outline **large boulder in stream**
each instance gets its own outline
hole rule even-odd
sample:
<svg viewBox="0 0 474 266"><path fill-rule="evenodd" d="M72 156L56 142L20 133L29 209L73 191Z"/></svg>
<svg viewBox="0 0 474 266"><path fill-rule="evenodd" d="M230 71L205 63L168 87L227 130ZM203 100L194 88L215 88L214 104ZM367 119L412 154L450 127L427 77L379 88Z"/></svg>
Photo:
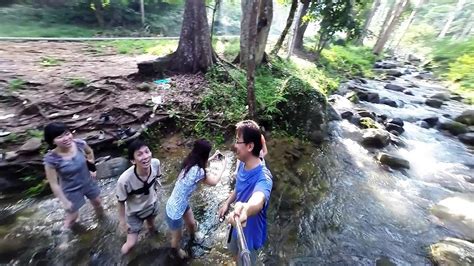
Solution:
<svg viewBox="0 0 474 266"><path fill-rule="evenodd" d="M428 98L430 99L426 99L425 104L431 107L435 108L439 108L443 105L443 101L438 99Z"/></svg>
<svg viewBox="0 0 474 266"><path fill-rule="evenodd" d="M434 263L435 265L460 266L469 266L474 264L474 244L468 241L449 237L435 244L430 245L429 250L430 258Z"/></svg>
<svg viewBox="0 0 474 266"><path fill-rule="evenodd" d="M326 97L318 90L314 88L308 83L296 77L290 77L281 89L282 96L285 100L278 103L277 107L280 112L278 116L273 118L269 123L279 127L292 134L302 136L309 138L316 132L325 132L328 118Z"/></svg>
<svg viewBox="0 0 474 266"><path fill-rule="evenodd" d="M462 123L466 125L474 125L474 110L467 110L463 112L462 113L462 114L455 118L455 121Z"/></svg>
<svg viewBox="0 0 474 266"><path fill-rule="evenodd" d="M410 164L409 161L406 160L396 156L385 153L380 153L377 155L377 159L381 162L379 163L389 166L394 169L403 168L409 169L410 168Z"/></svg>
<svg viewBox="0 0 474 266"><path fill-rule="evenodd" d="M403 86L391 83L389 84L384 85L385 89L395 91L402 92L408 89L404 87Z"/></svg>
<svg viewBox="0 0 474 266"><path fill-rule="evenodd" d="M388 98L386 97L382 97L384 98L380 99L380 104L383 104L396 108L398 107L398 105L396 101Z"/></svg>
<svg viewBox="0 0 474 266"><path fill-rule="evenodd" d="M474 146L474 132L469 132L467 133L458 135L458 139L462 142L468 145L470 145Z"/></svg>
<svg viewBox="0 0 474 266"><path fill-rule="evenodd" d="M463 134L468 132L467 127L467 126L463 124L452 120L447 119L445 120L444 120L439 123L439 127L440 129L449 131L451 134L456 135Z"/></svg>
<svg viewBox="0 0 474 266"><path fill-rule="evenodd" d="M437 99L442 101L446 101L450 100L450 96L451 97L449 93L437 93L429 97L432 99Z"/></svg>
<svg viewBox="0 0 474 266"><path fill-rule="evenodd" d="M425 122L431 127L435 127L439 120L439 118L435 116L433 117L428 117L421 120Z"/></svg>
<svg viewBox="0 0 474 266"><path fill-rule="evenodd" d="M390 135L387 131L379 129L365 129L364 131L363 129L363 134L361 144L364 146L369 147L382 148L386 146L390 143Z"/></svg>

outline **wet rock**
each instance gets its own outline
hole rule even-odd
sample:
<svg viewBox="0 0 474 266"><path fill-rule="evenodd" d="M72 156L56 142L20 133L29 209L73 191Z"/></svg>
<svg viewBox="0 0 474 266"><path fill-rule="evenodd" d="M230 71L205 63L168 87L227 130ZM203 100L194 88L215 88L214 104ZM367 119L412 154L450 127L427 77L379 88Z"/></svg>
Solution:
<svg viewBox="0 0 474 266"><path fill-rule="evenodd" d="M468 132L474 132L474 126L468 126L467 128Z"/></svg>
<svg viewBox="0 0 474 266"><path fill-rule="evenodd" d="M39 151L39 150L41 147L41 139L39 138L31 138L19 148L18 153L33 153Z"/></svg>
<svg viewBox="0 0 474 266"><path fill-rule="evenodd" d="M325 134L320 130L314 130L310 135L310 139L313 143L317 144L321 144L325 139Z"/></svg>
<svg viewBox="0 0 474 266"><path fill-rule="evenodd" d="M450 99L450 94L448 93L439 93L435 94L429 97L432 99L437 99L442 101L446 101Z"/></svg>
<svg viewBox="0 0 474 266"><path fill-rule="evenodd" d="M383 61L381 62L377 62L374 64L374 68L391 69L393 69L397 67L398 65L396 63L392 62Z"/></svg>
<svg viewBox="0 0 474 266"><path fill-rule="evenodd" d="M29 243L28 239L19 238L9 239L5 239L0 239L0 263L7 263L11 260L17 257L29 247Z"/></svg>
<svg viewBox="0 0 474 266"><path fill-rule="evenodd" d="M359 103L359 98L356 92L351 92L345 95L345 96L350 102L355 103Z"/></svg>
<svg viewBox="0 0 474 266"><path fill-rule="evenodd" d="M388 119L388 116L384 114L380 115L377 115L377 117L384 121Z"/></svg>
<svg viewBox="0 0 474 266"><path fill-rule="evenodd" d="M130 163L127 159L120 157L116 157L118 158L113 158L109 160L96 164L97 172L97 178L99 179L106 178L117 177L121 174L127 169L128 169Z"/></svg>
<svg viewBox="0 0 474 266"><path fill-rule="evenodd" d="M443 102L443 101L436 99L429 98L431 99L426 99L425 104L431 107L436 108L440 108L442 106Z"/></svg>
<svg viewBox="0 0 474 266"><path fill-rule="evenodd" d="M450 99L455 101L462 102L464 99L462 96L458 95L452 95Z"/></svg>
<svg viewBox="0 0 474 266"><path fill-rule="evenodd" d="M413 62L421 62L421 59L418 57L412 54L409 54L408 57L408 61Z"/></svg>
<svg viewBox="0 0 474 266"><path fill-rule="evenodd" d="M350 111L344 111L346 112L343 112L339 115L344 119L350 119L354 114Z"/></svg>
<svg viewBox="0 0 474 266"><path fill-rule="evenodd" d="M390 137L391 143L399 147L407 147L407 146L406 142L402 140L399 136L397 131L392 131L389 133L391 133Z"/></svg>
<svg viewBox="0 0 474 266"><path fill-rule="evenodd" d="M359 121L359 126L363 129L373 128L377 128L375 121L372 118L368 117L362 117Z"/></svg>
<svg viewBox="0 0 474 266"><path fill-rule="evenodd" d="M362 117L368 117L372 119L375 119L375 115L371 112L363 110L364 111L359 111L357 114Z"/></svg>
<svg viewBox="0 0 474 266"><path fill-rule="evenodd" d="M137 88L139 91L148 92L151 90L152 86L148 83L144 83L146 82L139 84L137 87Z"/></svg>
<svg viewBox="0 0 474 266"><path fill-rule="evenodd" d="M390 76L397 77L399 77L403 75L403 73L399 70L393 69L389 69L385 71L386 74Z"/></svg>
<svg viewBox="0 0 474 266"><path fill-rule="evenodd" d="M357 114L353 115L349 120L352 124L359 126L360 124L360 122L361 116Z"/></svg>
<svg viewBox="0 0 474 266"><path fill-rule="evenodd" d="M17 152L15 151L10 151L5 153L5 160L9 162L12 161L16 160L18 157L19 156Z"/></svg>
<svg viewBox="0 0 474 266"><path fill-rule="evenodd" d="M430 80L434 79L434 75L433 74L429 72L424 72L426 73L421 73L415 76L415 78L419 79Z"/></svg>
<svg viewBox="0 0 474 266"><path fill-rule="evenodd" d="M378 129L365 129L363 132L362 140L361 142L363 146L369 147L382 148L388 145L390 141L390 137L389 133L384 130Z"/></svg>
<svg viewBox="0 0 474 266"><path fill-rule="evenodd" d="M385 97L381 99L380 102L382 104L384 104L395 108L399 106L398 105L396 101L389 99Z"/></svg>
<svg viewBox="0 0 474 266"><path fill-rule="evenodd" d="M394 91L402 92L406 90L406 88L400 85L394 84L386 84L385 86L385 90L386 89Z"/></svg>
<svg viewBox="0 0 474 266"><path fill-rule="evenodd" d="M392 168L398 169L399 168L404 168L408 169L410 168L410 164L407 160L400 158L396 156L385 153L379 153L377 157L378 160L383 164L391 167Z"/></svg>
<svg viewBox="0 0 474 266"><path fill-rule="evenodd" d="M474 125L474 110L466 110L459 116L455 118L455 121L462 123L466 125Z"/></svg>
<svg viewBox="0 0 474 266"><path fill-rule="evenodd" d="M469 145L473 145L474 147L474 132L469 132L467 133L466 133L458 135L458 139L462 142Z"/></svg>
<svg viewBox="0 0 474 266"><path fill-rule="evenodd" d="M474 265L474 244L470 242L464 240L453 238L447 238L435 244L429 246L429 251L430 257L433 262L437 265Z"/></svg>
<svg viewBox="0 0 474 266"><path fill-rule="evenodd" d="M453 117L449 114L443 114L442 116L446 118L451 118Z"/></svg>
<svg viewBox="0 0 474 266"><path fill-rule="evenodd" d="M432 207L431 211L443 224L447 228L452 231L458 232L460 234L465 238L470 239L474 239L474 213L471 211L474 210L474 198L472 194L462 194L458 193L443 199Z"/></svg>
<svg viewBox="0 0 474 266"><path fill-rule="evenodd" d="M430 126L426 121L419 121L416 123L419 127L427 129L431 127Z"/></svg>
<svg viewBox="0 0 474 266"><path fill-rule="evenodd" d="M331 121L339 121L343 119L341 117L334 108L330 105L328 105L328 110L327 112L328 116L328 120Z"/></svg>
<svg viewBox="0 0 474 266"><path fill-rule="evenodd" d="M369 92L360 91L356 93L358 94L357 95L359 99L359 100L364 101L375 103L379 103L380 99L378 94L377 93Z"/></svg>
<svg viewBox="0 0 474 266"><path fill-rule="evenodd" d="M399 135L400 137L400 133L399 132L395 130L392 130L388 132L393 135L398 137Z"/></svg>
<svg viewBox="0 0 474 266"><path fill-rule="evenodd" d="M413 92L409 90L404 90L403 93L407 95L414 96Z"/></svg>
<svg viewBox="0 0 474 266"><path fill-rule="evenodd" d="M402 119L400 118L391 118L387 120L387 123L390 123L398 125L401 127L405 126L404 125L404 123Z"/></svg>
<svg viewBox="0 0 474 266"><path fill-rule="evenodd" d="M467 126L461 123L454 121L450 120L446 120L439 123L439 128L445 130L449 131L451 134L456 135L467 133Z"/></svg>
<svg viewBox="0 0 474 266"><path fill-rule="evenodd" d="M431 127L433 127L438 123L439 119L438 117L430 117L422 119L424 121Z"/></svg>
<svg viewBox="0 0 474 266"><path fill-rule="evenodd" d="M389 131L395 131L399 133L400 134L402 134L404 131L403 127L400 126L396 124L391 123L387 123L385 126L386 130Z"/></svg>

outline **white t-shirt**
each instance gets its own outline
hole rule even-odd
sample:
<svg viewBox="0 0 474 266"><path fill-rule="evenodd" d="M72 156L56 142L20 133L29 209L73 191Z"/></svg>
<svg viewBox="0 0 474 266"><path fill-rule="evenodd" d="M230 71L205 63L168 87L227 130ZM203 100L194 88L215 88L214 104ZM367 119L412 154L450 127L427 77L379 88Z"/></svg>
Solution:
<svg viewBox="0 0 474 266"><path fill-rule="evenodd" d="M161 177L160 160L153 158L151 161L151 172L146 181L147 182L142 181L138 176L135 166L132 166L123 173L122 174L117 181L116 194L118 201L125 202L127 215L141 211L147 207L154 204L157 200L157 186Z"/></svg>

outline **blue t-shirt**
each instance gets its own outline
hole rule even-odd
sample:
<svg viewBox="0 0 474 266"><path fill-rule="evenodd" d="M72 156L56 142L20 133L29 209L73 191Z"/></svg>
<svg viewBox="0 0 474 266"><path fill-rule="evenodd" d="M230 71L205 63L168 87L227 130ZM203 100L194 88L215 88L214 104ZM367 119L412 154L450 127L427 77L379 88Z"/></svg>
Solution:
<svg viewBox="0 0 474 266"><path fill-rule="evenodd" d="M171 220L176 220L181 219L185 211L189 204L189 199L192 193L197 187L198 182L205 178L205 174L204 169L200 168L199 166L195 165L188 170L186 174L184 174L184 168L181 172L178 177L171 195L167 202L166 207L166 213Z"/></svg>
<svg viewBox="0 0 474 266"><path fill-rule="evenodd" d="M265 196L265 204L261 211L256 215L249 217L243 230L249 250L256 250L262 247L265 243L267 234L266 213L272 188L272 176L269 170L262 164L251 170L245 170L245 164L241 161L237 173L235 191L236 189L236 202L247 202L255 191L262 192ZM237 237L236 229L234 228L232 237Z"/></svg>

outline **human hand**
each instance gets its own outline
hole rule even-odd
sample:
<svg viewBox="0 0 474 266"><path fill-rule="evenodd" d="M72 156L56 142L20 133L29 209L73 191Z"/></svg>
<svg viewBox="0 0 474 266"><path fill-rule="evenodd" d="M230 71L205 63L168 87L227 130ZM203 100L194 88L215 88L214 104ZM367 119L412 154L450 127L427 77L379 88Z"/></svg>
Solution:
<svg viewBox="0 0 474 266"><path fill-rule="evenodd" d="M234 226L236 225L236 222L238 219L244 228L246 226L246 222L248 217L247 215L248 209L248 205L247 203L237 202L234 207L234 209L228 216L228 222Z"/></svg>

